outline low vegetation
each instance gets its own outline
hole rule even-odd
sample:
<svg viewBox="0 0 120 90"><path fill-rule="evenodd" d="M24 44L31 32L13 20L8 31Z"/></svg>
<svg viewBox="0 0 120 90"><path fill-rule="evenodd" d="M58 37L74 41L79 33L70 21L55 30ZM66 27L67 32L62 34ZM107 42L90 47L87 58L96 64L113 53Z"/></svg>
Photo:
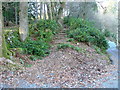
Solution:
<svg viewBox="0 0 120 90"><path fill-rule="evenodd" d="M83 49L73 45L65 43L62 43L57 46L58 51L59 49L63 49L70 48L77 51L78 52L82 52Z"/></svg>
<svg viewBox="0 0 120 90"><path fill-rule="evenodd" d="M69 30L68 29L67 34L69 38L73 38L75 40L79 42L82 42L89 43L96 46L102 50L102 51L106 51L104 50L108 49L108 43L106 39L106 37L109 37L110 35L110 31L108 34L108 31L104 32L101 32L99 29L95 28L93 23L86 20L84 20L80 18L71 18L65 17L64 20L64 24L66 24L68 26Z"/></svg>
<svg viewBox="0 0 120 90"><path fill-rule="evenodd" d="M57 22L54 20L40 20L36 23L32 23L30 26L30 36L34 38L35 39L41 39L47 42L50 42L55 34L59 31L59 28Z"/></svg>
<svg viewBox="0 0 120 90"><path fill-rule="evenodd" d="M58 24L54 21L46 20L41 20L39 21L35 24L30 25L29 30L30 28L30 33L28 39L27 37L26 41L22 42L21 43L18 30L16 31L10 32L12 31L7 31L5 34L6 42L7 40L7 45L8 49L14 50L12 49L17 48L21 49L22 53L32 55L30 58L32 60L41 59L39 58L44 57L48 55L49 55L50 51L49 52L50 44L49 44L52 40L52 39L56 33L59 28L57 25Z"/></svg>

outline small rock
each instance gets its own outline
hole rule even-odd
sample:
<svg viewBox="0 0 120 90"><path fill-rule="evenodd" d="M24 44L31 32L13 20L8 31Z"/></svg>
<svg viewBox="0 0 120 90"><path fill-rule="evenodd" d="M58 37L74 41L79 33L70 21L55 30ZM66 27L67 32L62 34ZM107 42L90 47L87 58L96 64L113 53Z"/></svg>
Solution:
<svg viewBox="0 0 120 90"><path fill-rule="evenodd" d="M76 44L79 45L79 43Z"/></svg>
<svg viewBox="0 0 120 90"><path fill-rule="evenodd" d="M8 59L5 60L5 61L12 64L16 64L14 62Z"/></svg>

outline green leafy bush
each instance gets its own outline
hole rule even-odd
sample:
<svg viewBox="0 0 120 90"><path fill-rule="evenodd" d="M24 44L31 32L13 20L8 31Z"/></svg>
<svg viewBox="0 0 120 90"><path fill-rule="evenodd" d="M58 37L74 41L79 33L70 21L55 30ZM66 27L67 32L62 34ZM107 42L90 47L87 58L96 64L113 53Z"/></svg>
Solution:
<svg viewBox="0 0 120 90"><path fill-rule="evenodd" d="M104 34L102 34L99 30L90 28L89 29L87 28L78 28L74 30L70 30L68 33L68 37L73 38L78 41L81 42L89 42L94 45L95 45L104 50L106 50L108 48L108 44L106 39L105 38Z"/></svg>
<svg viewBox="0 0 120 90"><path fill-rule="evenodd" d="M103 32L106 37L110 37L111 35L110 31L106 30Z"/></svg>
<svg viewBox="0 0 120 90"><path fill-rule="evenodd" d="M5 40L6 38L8 48L18 48L18 45L20 48L21 44L21 43L18 30L16 31L9 31L5 32Z"/></svg>
<svg viewBox="0 0 120 90"><path fill-rule="evenodd" d="M74 40L75 39L71 38L66 41L68 42L74 42Z"/></svg>
<svg viewBox="0 0 120 90"><path fill-rule="evenodd" d="M63 23L68 25L69 24L69 20L70 18L66 16L65 18L64 16Z"/></svg>
<svg viewBox="0 0 120 90"><path fill-rule="evenodd" d="M86 32L84 31L86 30L79 28L77 28L77 29L69 31L68 34L68 35L70 38L74 38L76 40L80 42L82 41L83 42L87 42L89 37L88 38L89 34Z"/></svg>
<svg viewBox="0 0 120 90"><path fill-rule="evenodd" d="M22 42L20 41L18 31L14 32L12 32L6 33L5 38L6 36L7 41L6 39L8 47L11 48L22 48L24 51L24 53L32 55L37 55L35 56L43 57L49 54L50 52L49 51L49 47L50 47L48 43L41 39L37 40L33 40L29 38L24 42Z"/></svg>
<svg viewBox="0 0 120 90"><path fill-rule="evenodd" d="M72 17L68 18L70 17L65 17L64 20L64 25L65 23L68 27L69 26L70 29L83 28L85 28L89 26L89 27L92 26L93 26L93 22L90 22L86 20L79 18L74 18Z"/></svg>
<svg viewBox="0 0 120 90"><path fill-rule="evenodd" d="M32 60L32 58L35 59L32 57L34 56L35 57L40 56L38 57L43 57L49 54L50 53L49 48L50 47L49 43L52 39L55 33L58 33L56 32L60 29L59 28L56 22L57 21L52 20L41 20L36 23L34 23L30 24L29 29L30 33L29 31L29 36L26 40L25 42L21 42L20 39L18 30L14 31L10 31L5 33L5 36L9 50L11 48L20 48L24 50L24 53L32 55L31 58Z"/></svg>
<svg viewBox="0 0 120 90"><path fill-rule="evenodd" d="M26 53L28 54L40 56L44 57L45 56L49 54L49 48L48 50L49 46L48 43L44 42L43 40L39 40L35 41L36 40L27 39L29 40L26 40L23 44L22 48L25 48Z"/></svg>
<svg viewBox="0 0 120 90"><path fill-rule="evenodd" d="M89 42L94 45L95 45L102 50L106 50L108 48L108 44L106 38L107 36L108 38L109 34L107 31L104 33L102 32L98 29L94 27L93 23L86 20L84 20L80 18L69 18L68 20L67 16L64 20L64 23L68 25L69 27L69 29L66 33L69 35L67 36L76 40L76 41L83 42Z"/></svg>
<svg viewBox="0 0 120 90"><path fill-rule="evenodd" d="M34 22L30 27L30 35L36 37L38 37L38 39L42 39L47 42L51 41L53 37L53 35L57 33L59 29L58 24L57 25L56 21L52 20L42 20L38 21L38 22L34 24Z"/></svg>

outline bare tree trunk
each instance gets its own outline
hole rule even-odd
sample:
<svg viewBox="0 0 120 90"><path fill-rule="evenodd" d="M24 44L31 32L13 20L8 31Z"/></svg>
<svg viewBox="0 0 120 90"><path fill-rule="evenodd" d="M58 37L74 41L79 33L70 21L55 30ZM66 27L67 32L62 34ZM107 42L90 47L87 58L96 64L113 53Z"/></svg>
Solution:
<svg viewBox="0 0 120 90"><path fill-rule="evenodd" d="M37 0L36 1L35 5L36 7L36 19L38 19L38 4Z"/></svg>
<svg viewBox="0 0 120 90"><path fill-rule="evenodd" d="M50 14L50 10L49 3L47 3L47 9L48 19L51 19Z"/></svg>
<svg viewBox="0 0 120 90"><path fill-rule="evenodd" d="M65 6L65 2L60 2L60 7L58 11L58 14L57 19L59 20L63 14L63 10Z"/></svg>
<svg viewBox="0 0 120 90"><path fill-rule="evenodd" d="M65 10L63 8L63 11L62 18L64 15Z"/></svg>
<svg viewBox="0 0 120 90"><path fill-rule="evenodd" d="M59 4L59 2L55 2L54 5L54 12L55 20L57 20L58 12L58 8L57 8Z"/></svg>
<svg viewBox="0 0 120 90"><path fill-rule="evenodd" d="M47 7L48 19L52 20L52 14L51 9L51 5L50 4L52 3L47 3Z"/></svg>
<svg viewBox="0 0 120 90"><path fill-rule="evenodd" d="M42 19L42 9L43 5L41 1L40 6L40 19Z"/></svg>
<svg viewBox="0 0 120 90"><path fill-rule="evenodd" d="M51 8L52 18L55 19L55 13L54 8L54 4L55 3L51 2Z"/></svg>
<svg viewBox="0 0 120 90"><path fill-rule="evenodd" d="M63 10L65 6L65 2L60 2L60 7L58 11L58 15L56 21L57 19L57 22L62 30L63 26L62 28L62 22L61 17L63 14Z"/></svg>
<svg viewBox="0 0 120 90"><path fill-rule="evenodd" d="M50 14L51 20L53 19L52 15L53 17L52 12L51 2L49 5L50 10Z"/></svg>
<svg viewBox="0 0 120 90"><path fill-rule="evenodd" d="M46 13L45 6L45 2L44 4L44 18L46 21Z"/></svg>
<svg viewBox="0 0 120 90"><path fill-rule="evenodd" d="M2 57L3 56L2 51L2 2L0 2L0 57Z"/></svg>
<svg viewBox="0 0 120 90"><path fill-rule="evenodd" d="M17 4L15 4L15 24L18 25L18 19L17 8Z"/></svg>
<svg viewBox="0 0 120 90"><path fill-rule="evenodd" d="M26 2L20 2L20 25L19 29L20 37L21 41L25 41L26 37L27 39L28 33L28 3Z"/></svg>
<svg viewBox="0 0 120 90"><path fill-rule="evenodd" d="M87 14L86 10L87 8L86 7L87 5L86 0L85 0L84 4L84 8L83 12L84 10L83 17L84 21L86 18L86 12Z"/></svg>

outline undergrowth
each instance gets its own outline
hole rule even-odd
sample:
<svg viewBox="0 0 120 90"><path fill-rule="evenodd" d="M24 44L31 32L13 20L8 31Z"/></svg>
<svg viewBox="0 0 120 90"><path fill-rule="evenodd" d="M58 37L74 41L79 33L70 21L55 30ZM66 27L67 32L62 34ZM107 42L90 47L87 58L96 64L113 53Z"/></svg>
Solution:
<svg viewBox="0 0 120 90"><path fill-rule="evenodd" d="M41 39L45 41L46 42L50 42L53 38L53 37L59 30L58 23L57 25L56 21L52 20L39 20L36 24L32 23L34 24L31 24L29 28L30 28L30 37L33 37L35 39Z"/></svg>
<svg viewBox="0 0 120 90"><path fill-rule="evenodd" d="M32 23L34 24L29 25L29 35L25 41L23 42L22 43L19 36L19 32L18 30L10 31L5 32L5 37L7 44L8 49L11 50L16 48L17 50L17 48L21 49L22 53L22 54L26 54L31 55L30 59L34 61L38 59L42 59L41 58L46 56L49 55L50 52L49 47L50 49L50 44L49 44L52 40L54 36L57 32L59 29L58 25L57 24L54 20L41 20L36 23ZM18 53L20 53L19 51Z"/></svg>
<svg viewBox="0 0 120 90"><path fill-rule="evenodd" d="M78 52L82 52L83 49L73 45L65 43L60 43L62 44L58 44L57 49L60 50L58 49L63 49L70 48L77 51Z"/></svg>
<svg viewBox="0 0 120 90"><path fill-rule="evenodd" d="M101 32L100 30L96 28L92 22L85 20L84 20L80 18L75 18L69 17L71 18L65 17L64 20L64 25L65 23L68 27L70 29L66 32L69 38L71 38L70 42L71 41L73 41L73 39L79 42L91 43L89 44L93 45L97 46L96 47L100 49L100 51L105 52L108 48L109 47L108 44L108 40L107 42L106 37L110 37L111 34L110 33L108 30L105 30L105 32Z"/></svg>

